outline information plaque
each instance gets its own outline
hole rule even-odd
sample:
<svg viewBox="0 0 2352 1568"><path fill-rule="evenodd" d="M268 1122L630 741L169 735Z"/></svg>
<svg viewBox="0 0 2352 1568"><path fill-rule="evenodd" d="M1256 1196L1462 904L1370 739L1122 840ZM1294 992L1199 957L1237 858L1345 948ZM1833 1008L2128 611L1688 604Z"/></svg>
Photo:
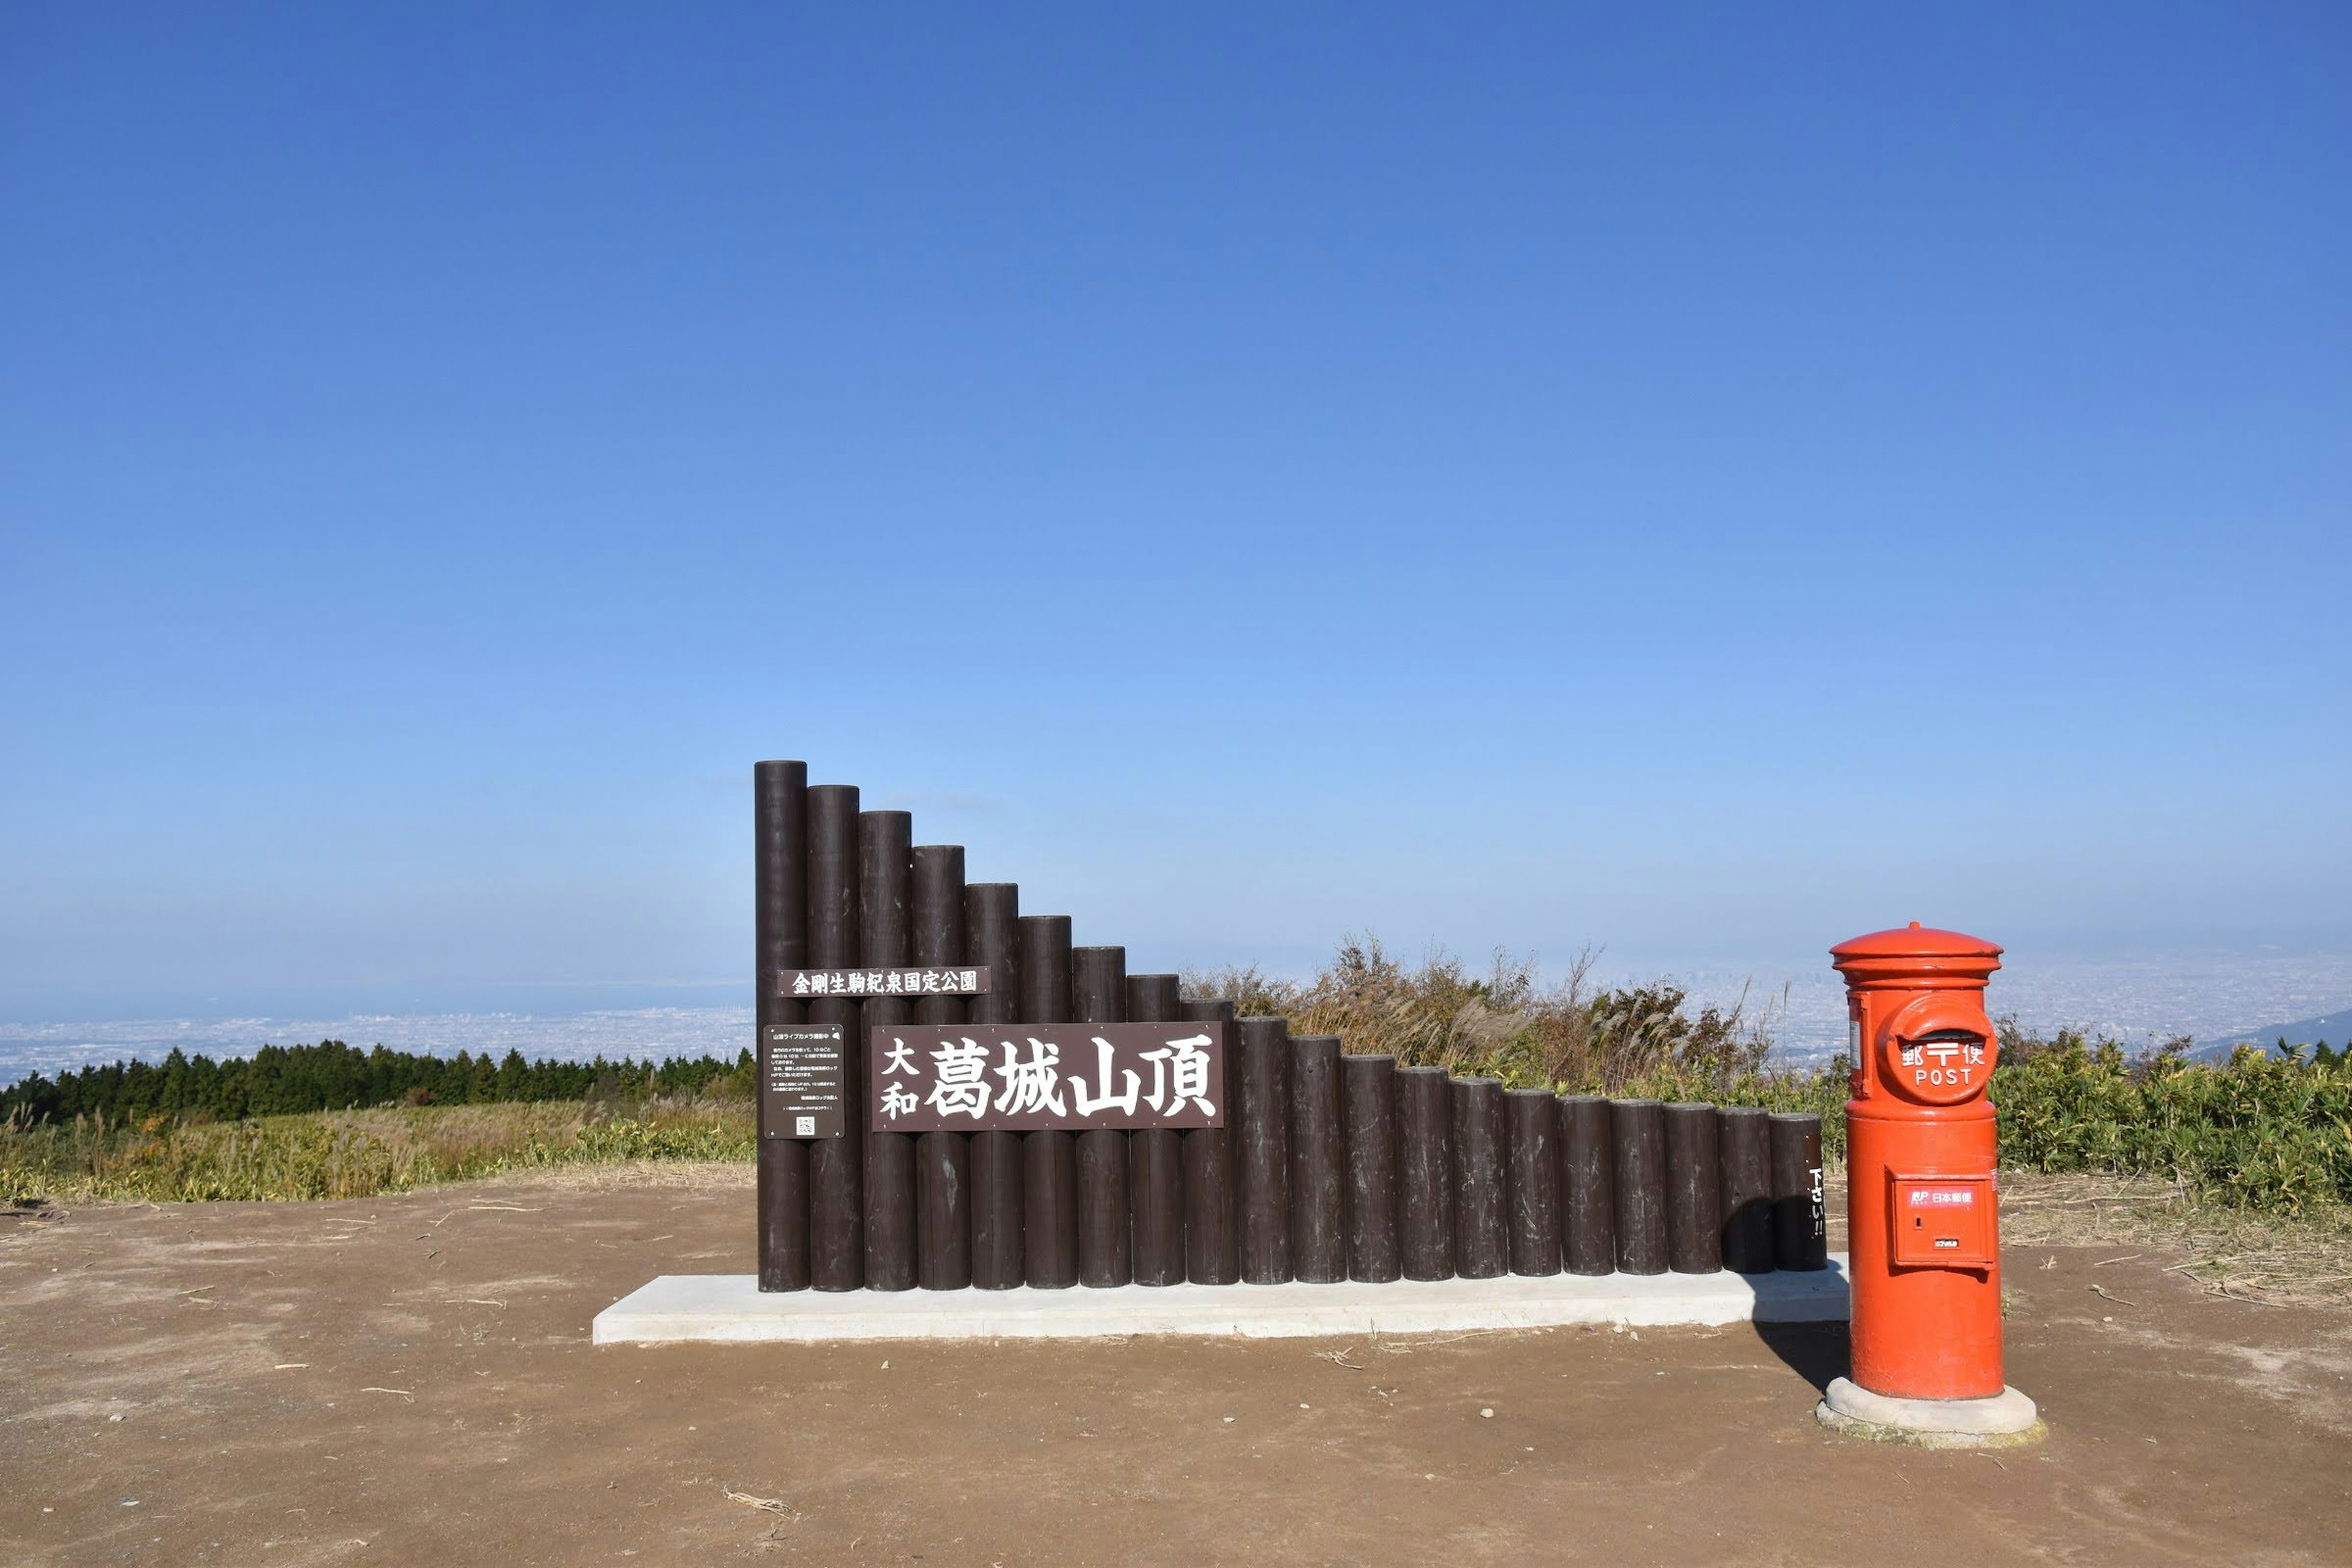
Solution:
<svg viewBox="0 0 2352 1568"><path fill-rule="evenodd" d="M846 1133L845 1065L843 1028L839 1026L777 1025L764 1028L761 1058L761 1131L769 1138L840 1138Z"/></svg>

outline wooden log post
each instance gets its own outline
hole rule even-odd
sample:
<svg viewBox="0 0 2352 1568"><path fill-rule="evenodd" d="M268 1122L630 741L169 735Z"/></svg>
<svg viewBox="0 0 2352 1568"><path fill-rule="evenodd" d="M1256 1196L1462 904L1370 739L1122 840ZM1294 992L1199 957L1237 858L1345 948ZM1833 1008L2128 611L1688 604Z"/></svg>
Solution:
<svg viewBox="0 0 2352 1568"><path fill-rule="evenodd" d="M1338 1036L1302 1036L1290 1039L1290 1138L1289 1186L1292 1275L1297 1280L1313 1283L1333 1283L1348 1279L1348 1252L1345 1226L1345 1163L1341 1128L1340 1067L1343 1043Z"/></svg>
<svg viewBox="0 0 2352 1568"><path fill-rule="evenodd" d="M1819 1270L1828 1267L1821 1119L1816 1113L1776 1113L1769 1118L1773 1186L1775 1266L1784 1270Z"/></svg>
<svg viewBox="0 0 2352 1568"><path fill-rule="evenodd" d="M1183 1176L1183 1133L1165 1128L1139 1130L1129 1138L1129 1188L1131 1195L1134 1279L1137 1284L1161 1287L1183 1283L1186 1277L1185 1211ZM1132 974L1127 977L1127 1016L1129 1022L1179 1022L1180 980L1174 973Z"/></svg>
<svg viewBox="0 0 2352 1568"><path fill-rule="evenodd" d="M1219 1087L1219 1110L1225 1125L1182 1132L1183 1194L1185 1222L1185 1278L1190 1283L1227 1285L1240 1282L1241 1258L1236 1148L1238 1118L1236 1105L1238 1032L1234 1003L1222 999L1186 999L1178 1005L1181 1022L1222 1025L1226 1041L1225 1071Z"/></svg>
<svg viewBox="0 0 2352 1568"><path fill-rule="evenodd" d="M1019 1133L984 1131L971 1135L969 1155L971 1193L971 1283L979 1289L1009 1289L1025 1283L1023 1148ZM1016 883L968 883L965 889L965 931L969 962L991 974L991 991L969 1000L966 1021L976 1028L1021 1021L1018 896ZM982 1043L993 1052L997 1042L990 1037Z"/></svg>
<svg viewBox="0 0 2352 1568"><path fill-rule="evenodd" d="M1129 1132L1114 1129L1088 1129L1076 1133L1075 1163L1078 1216L1077 1278L1083 1287L1101 1289L1128 1285L1133 1279ZM1126 990L1125 949L1118 946L1087 946L1072 950L1072 994L1075 1022L1112 1024L1125 1023ZM1065 1076L1090 1079L1091 1065L1084 1057L1065 1064Z"/></svg>
<svg viewBox="0 0 2352 1568"><path fill-rule="evenodd" d="M767 1096L755 1088L766 1072L765 1030L772 1026L801 1023L804 1017L803 1005L781 994L778 971L807 967L804 872L806 763L795 761L767 761L754 765L755 1033L754 1054L755 1091L760 1115L756 1184L758 1288L762 1291L791 1291L809 1289L809 1143L785 1135L790 1129L767 1126Z"/></svg>
<svg viewBox="0 0 2352 1568"><path fill-rule="evenodd" d="M1665 1106L1668 1245L1669 1268L1690 1275L1722 1271L1719 1142L1717 1110L1711 1103L1678 1102Z"/></svg>
<svg viewBox="0 0 2352 1568"><path fill-rule="evenodd" d="M1726 1268L1746 1274L1768 1272L1774 1268L1769 1131L1769 1115L1761 1107L1728 1107L1721 1110L1718 1120L1722 1224L1722 1261Z"/></svg>
<svg viewBox="0 0 2352 1568"><path fill-rule="evenodd" d="M912 947L912 823L909 812L873 809L859 814L860 962L869 968L903 968L910 962ZM863 1196L866 1283L868 1289L896 1291L914 1289L919 1278L914 1140L908 1133L868 1131L866 1148ZM914 1022L915 1003L907 997L884 995L866 1002L861 1037L876 1029L903 1029ZM862 1061L867 1050L863 1037L851 1047ZM864 1119L870 1109L861 1100L851 1113Z"/></svg>
<svg viewBox="0 0 2352 1568"><path fill-rule="evenodd" d="M1078 1214L1074 1137L1067 1131L1044 1130L1022 1133L1024 1170L1024 1262L1027 1284L1034 1289L1069 1289L1077 1283ZM1029 915L1020 917L1021 1022L1047 1024L1073 1022L1071 983L1071 920L1067 915Z"/></svg>
<svg viewBox="0 0 2352 1568"><path fill-rule="evenodd" d="M1473 1279L1496 1278L1509 1272L1509 1205L1506 1189L1507 1131L1501 1081L1495 1078L1471 1077L1455 1079L1452 1093L1454 1122L1455 1271L1459 1277Z"/></svg>
<svg viewBox="0 0 2352 1568"><path fill-rule="evenodd" d="M936 1131L920 1135L916 1147L918 1283L926 1290L958 1290L972 1284L970 1134ZM928 969L965 965L965 854L961 846L917 846L911 853L914 912L913 963ZM965 1023L967 1005L961 995L926 994L917 1001L917 1022L929 1028Z"/></svg>
<svg viewBox="0 0 2352 1568"><path fill-rule="evenodd" d="M1545 1089L1508 1089L1504 1096L1508 1139L1509 1272L1524 1276L1551 1276L1561 1271L1561 1230L1559 1196L1559 1103L1554 1092Z"/></svg>
<svg viewBox="0 0 2352 1568"><path fill-rule="evenodd" d="M1401 1067L1395 1070L1399 1222L1402 1274L1408 1279L1427 1280L1453 1278L1454 1247L1454 1224L1452 1084L1449 1074L1443 1068Z"/></svg>
<svg viewBox="0 0 2352 1568"><path fill-rule="evenodd" d="M1656 1100L1633 1099L1611 1101L1615 1235L1619 1269L1631 1274L1657 1275L1668 1268L1664 1106Z"/></svg>
<svg viewBox="0 0 2352 1568"><path fill-rule="evenodd" d="M812 1145L810 1165L812 1283L818 1291L854 1291L864 1284L863 1166L865 1104L860 1004L829 994L809 1002L809 1023L840 1026L844 1044L845 1132L839 1139L820 1139ZM815 785L807 790L807 913L810 968L848 968L859 965L858 789L850 785Z"/></svg>
<svg viewBox="0 0 2352 1568"><path fill-rule="evenodd" d="M1604 1276L1616 1269L1614 1175L1615 1162L1611 1105L1603 1096L1565 1096L1560 1099L1564 1264L1568 1272L1582 1276Z"/></svg>
<svg viewBox="0 0 2352 1568"><path fill-rule="evenodd" d="M1349 1055L1341 1061L1342 1113L1347 1161L1347 1195L1348 1278L1360 1282L1382 1283L1397 1280L1402 1271L1398 1226L1395 1058L1385 1055Z"/></svg>
<svg viewBox="0 0 2352 1568"><path fill-rule="evenodd" d="M1242 1279L1250 1284L1281 1283L1292 1279L1288 1209L1288 1072L1290 1053L1287 1019L1280 1017L1253 1017L1241 1020L1241 1092L1239 1097L1242 1197Z"/></svg>

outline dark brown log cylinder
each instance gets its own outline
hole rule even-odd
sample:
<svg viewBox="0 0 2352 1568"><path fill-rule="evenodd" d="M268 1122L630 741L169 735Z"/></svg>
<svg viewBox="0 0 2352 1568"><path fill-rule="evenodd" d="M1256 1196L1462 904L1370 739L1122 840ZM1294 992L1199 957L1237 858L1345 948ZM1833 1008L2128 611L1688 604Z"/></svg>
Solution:
<svg viewBox="0 0 2352 1568"><path fill-rule="evenodd" d="M1584 1276L1603 1276L1616 1271L1613 1133L1610 1102L1601 1096L1565 1096L1560 1099L1564 1265L1568 1272Z"/></svg>
<svg viewBox="0 0 2352 1568"><path fill-rule="evenodd" d="M1223 1026L1226 1047L1225 1071L1219 1087L1222 1126L1182 1132L1186 1280L1197 1284L1234 1284L1240 1280L1239 1189L1235 1144L1238 1030L1234 1003L1221 999L1185 999L1179 1004L1180 1021Z"/></svg>
<svg viewBox="0 0 2352 1568"><path fill-rule="evenodd" d="M970 1134L936 1131L919 1136L916 1148L919 1285L926 1290L960 1289L971 1285ZM918 846L913 849L914 963L926 968L962 966L965 963L965 854L961 846ZM965 1023L967 1006L962 996L927 994L917 1001L917 1022L930 1028Z"/></svg>
<svg viewBox="0 0 2352 1568"><path fill-rule="evenodd" d="M1077 1284L1078 1216L1075 1140L1067 1131L1047 1130L1023 1133L1025 1280L1034 1289L1068 1289ZM1071 983L1071 920L1067 915L1032 915L1020 917L1021 1022L1066 1023L1074 1020Z"/></svg>
<svg viewBox="0 0 2352 1568"><path fill-rule="evenodd" d="M1679 1102L1665 1106L1666 1138L1668 1247L1669 1267L1675 1272L1691 1274L1721 1272L1721 1203L1717 1114L1712 1103Z"/></svg>
<svg viewBox="0 0 2352 1568"><path fill-rule="evenodd" d="M1668 1268L1664 1110L1656 1100L1633 1099L1611 1101L1615 1233L1619 1270L1629 1273L1653 1275L1664 1273Z"/></svg>
<svg viewBox="0 0 2352 1568"><path fill-rule="evenodd" d="M1454 1185L1455 1271L1460 1278L1493 1279L1509 1272L1509 1205L1505 1184L1507 1158L1507 1131L1502 1086L1497 1078L1456 1078L1453 1087Z"/></svg>
<svg viewBox="0 0 2352 1568"><path fill-rule="evenodd" d="M1405 1279L1424 1280L1452 1278L1454 1271L1453 1112L1451 1079L1443 1068L1401 1067L1395 1072L1399 1219L1402 1273Z"/></svg>
<svg viewBox="0 0 2352 1568"><path fill-rule="evenodd" d="M859 817L860 962L867 967L905 967L910 961L912 946L912 825L910 813L895 810L863 811ZM864 1237L866 1289L894 1291L914 1289L918 1279L915 1140L907 1133L868 1131L864 1170ZM866 1003L862 1030L905 1028L915 1021L913 1001L886 995ZM852 1107L854 1116L867 1116L868 1106L862 1100ZM851 1042L851 1049L863 1060L866 1041Z"/></svg>
<svg viewBox="0 0 2352 1568"><path fill-rule="evenodd" d="M1292 1278L1289 1224L1287 1142L1290 1043L1286 1018L1254 1017L1241 1020L1240 1135L1242 1194L1242 1279L1248 1284L1283 1283Z"/></svg>
<svg viewBox="0 0 2352 1568"><path fill-rule="evenodd" d="M1311 1283L1334 1283L1349 1278L1345 1226L1345 1164L1341 1126L1340 1065L1343 1043L1338 1036L1304 1036L1292 1037L1290 1066L1290 1161L1289 1185L1292 1277Z"/></svg>
<svg viewBox="0 0 2352 1568"><path fill-rule="evenodd" d="M1342 1110L1346 1145L1349 1278L1360 1282L1383 1283L1398 1279L1402 1269L1398 1228L1395 1058L1384 1055L1349 1055L1341 1063Z"/></svg>
<svg viewBox="0 0 2352 1568"><path fill-rule="evenodd" d="M1776 1267L1787 1270L1816 1270L1827 1268L1827 1245L1821 1120L1816 1113L1775 1113L1770 1119Z"/></svg>
<svg viewBox="0 0 2352 1568"><path fill-rule="evenodd" d="M863 1195L865 1101L860 1005L830 995L809 1002L809 1023L840 1027L844 1045L845 1132L840 1138L817 1140L812 1146L810 1165L812 1283L818 1291L839 1292L861 1289L865 1276ZM808 967L841 968L859 965L858 789L849 785L815 785L806 791Z"/></svg>
<svg viewBox="0 0 2352 1568"><path fill-rule="evenodd" d="M764 1073L766 1028L803 1022L803 1005L782 994L778 971L807 967L804 873L806 764L796 761L768 761L754 765L755 1073ZM765 1124L767 1096L758 1094L760 1115L756 1186L758 1287L761 1291L792 1291L810 1288L808 1143Z"/></svg>
<svg viewBox="0 0 2352 1568"><path fill-rule="evenodd" d="M1156 1287L1183 1283L1186 1278L1183 1134L1169 1129L1147 1129L1132 1133L1129 1142L1135 1282ZM1181 997L1179 977L1173 973L1133 974L1127 978L1127 1017L1129 1022L1178 1022Z"/></svg>
<svg viewBox="0 0 2352 1568"><path fill-rule="evenodd" d="M981 1289L1011 1289L1025 1282L1023 1151L1019 1133L987 1131L971 1135L972 1285ZM991 973L991 991L970 999L967 1021L976 1028L1020 1021L1018 890L1013 883L971 883L965 889L965 923L970 962Z"/></svg>
<svg viewBox="0 0 2352 1568"><path fill-rule="evenodd" d="M1718 1118L1723 1266L1734 1271L1752 1274L1770 1271L1774 1266L1769 1114L1759 1107L1723 1108Z"/></svg>
<svg viewBox="0 0 2352 1568"><path fill-rule="evenodd" d="M1548 1276L1560 1273L1561 1237L1559 1195L1559 1103L1554 1092L1544 1088L1507 1090L1505 1096L1508 1139L1509 1247L1510 1272L1525 1276Z"/></svg>
<svg viewBox="0 0 2352 1568"><path fill-rule="evenodd" d="M1077 1264L1078 1282L1087 1288L1113 1288L1133 1282L1129 1179L1129 1132L1117 1129L1087 1129L1076 1134L1076 1201L1079 1214ZM1072 953L1072 995L1075 1022L1109 1024L1125 1022L1126 990L1125 949L1118 946L1075 947ZM1087 1077L1093 1067L1084 1057L1065 1063L1065 1076Z"/></svg>

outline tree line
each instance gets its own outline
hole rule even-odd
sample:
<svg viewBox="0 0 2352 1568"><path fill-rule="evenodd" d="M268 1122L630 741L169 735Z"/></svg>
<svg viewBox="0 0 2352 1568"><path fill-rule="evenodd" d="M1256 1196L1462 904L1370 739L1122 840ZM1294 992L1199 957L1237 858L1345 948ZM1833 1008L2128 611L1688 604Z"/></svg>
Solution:
<svg viewBox="0 0 2352 1568"><path fill-rule="evenodd" d="M750 1089L752 1058L748 1048L732 1061L709 1056L653 1060L529 1061L512 1048L500 1058L462 1051L447 1058L375 1047L365 1050L331 1038L313 1045L263 1046L251 1056L217 1061L174 1048L160 1062L131 1060L88 1066L50 1078L37 1073L0 1090L0 1121L25 1124L101 1115L109 1121L205 1116L224 1120L397 1104L460 1104L635 1098L653 1094L693 1094L712 1088Z"/></svg>

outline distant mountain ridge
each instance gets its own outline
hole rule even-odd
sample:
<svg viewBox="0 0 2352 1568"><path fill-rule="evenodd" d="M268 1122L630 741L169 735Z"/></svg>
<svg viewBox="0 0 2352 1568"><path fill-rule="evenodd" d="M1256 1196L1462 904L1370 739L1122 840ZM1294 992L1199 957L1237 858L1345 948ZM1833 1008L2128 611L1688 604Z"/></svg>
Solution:
<svg viewBox="0 0 2352 1568"><path fill-rule="evenodd" d="M2308 1045L2325 1041L2340 1048L2352 1039L2352 1008L2345 1008L2313 1018L2263 1027L2210 1040L2200 1040L2189 1054L2191 1059L2225 1059L2241 1044L2252 1044L2274 1055L2282 1038L2291 1045Z"/></svg>

